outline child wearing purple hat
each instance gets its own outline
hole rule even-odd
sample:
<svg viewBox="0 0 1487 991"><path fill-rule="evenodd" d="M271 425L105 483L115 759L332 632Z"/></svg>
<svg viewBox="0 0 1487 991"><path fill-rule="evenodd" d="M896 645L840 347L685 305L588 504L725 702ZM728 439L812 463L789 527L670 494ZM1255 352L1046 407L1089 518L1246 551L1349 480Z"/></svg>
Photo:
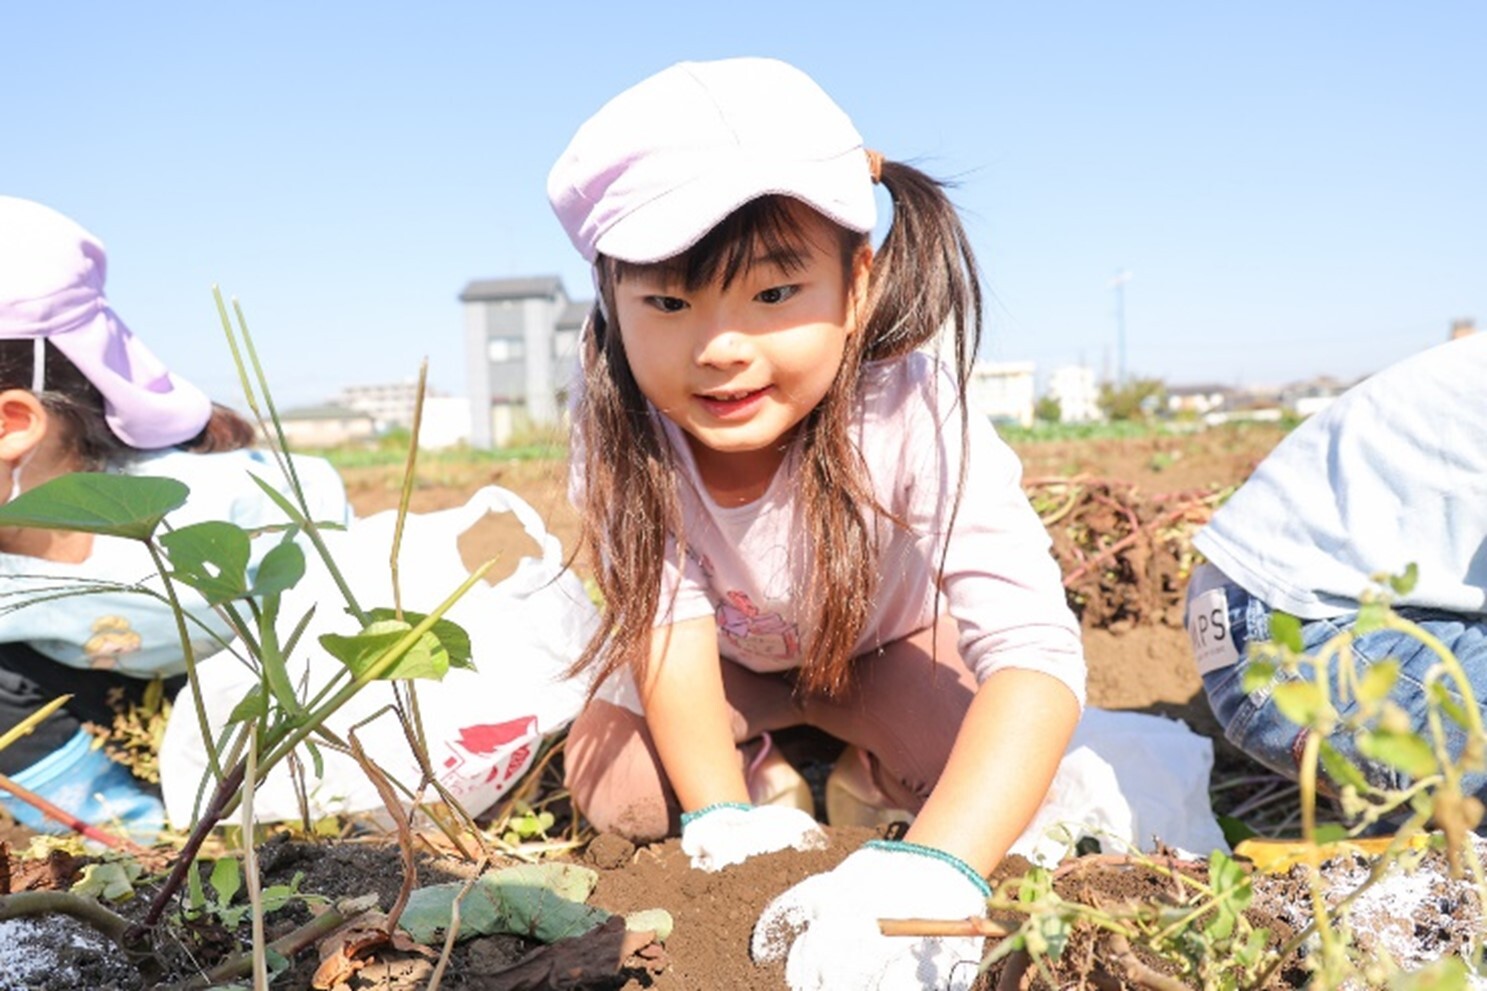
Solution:
<svg viewBox="0 0 1487 991"><path fill-rule="evenodd" d="M166 368L123 323L104 297L106 256L102 243L72 220L36 202L0 195L0 497L13 498L51 478L75 471L110 471L179 478L191 489L187 504L166 519L174 526L210 519L229 520L250 529L286 521L249 474L277 483L278 472L262 454L247 449L255 434L248 423ZM0 752L0 774L86 823L121 823L137 836L149 837L164 824L158 793L100 750L88 724L108 726L116 712L139 700L152 678L166 678L167 691L179 685L184 668L174 614L160 599L119 589L58 598L59 587L148 584L156 569L147 552L134 541L62 531L0 528L0 734L60 695L71 699L32 731ZM319 519L345 520L348 514L341 482L326 462L302 458L296 462ZM200 658L216 651L229 632L215 612L189 594L183 603L195 619L193 647ZM17 798L0 794L0 804L18 820L41 831L63 828Z"/></svg>
<svg viewBox="0 0 1487 991"><path fill-rule="evenodd" d="M695 867L715 871L768 851L826 842L809 809L770 803L772 789L752 788L769 731L810 724L850 745L833 778L862 803L905 810L914 819L902 841L873 840L831 872L807 879L773 901L754 928L755 959L783 958L792 988L968 988L976 975L980 944L968 938L884 938L878 917L983 917L990 873L1041 804L1083 706L1084 655L1044 530L1019 487L1020 464L984 418L968 411L966 388L980 333L980 289L967 237L940 185L920 171L867 150L848 116L804 73L777 60L679 63L616 96L580 128L548 177L549 199L575 247L592 266L599 299L581 337L582 381L574 403L574 496L605 605L600 629L576 669L594 669L596 693L571 730L566 751L568 782L578 807L597 827L648 840L678 830ZM892 223L875 251L876 186L892 201ZM948 327L949 347L931 350Z"/></svg>

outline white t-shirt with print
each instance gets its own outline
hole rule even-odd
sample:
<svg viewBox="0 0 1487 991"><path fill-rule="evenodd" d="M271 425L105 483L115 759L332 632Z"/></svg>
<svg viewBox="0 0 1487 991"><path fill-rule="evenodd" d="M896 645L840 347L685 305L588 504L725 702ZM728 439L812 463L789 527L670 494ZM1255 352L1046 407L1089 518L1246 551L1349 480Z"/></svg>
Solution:
<svg viewBox="0 0 1487 991"><path fill-rule="evenodd" d="M1429 348L1359 383L1284 439L1194 539L1195 546L1226 576L1271 607L1309 620L1355 612L1359 595L1372 586L1372 575L1402 573L1411 562L1418 566L1418 585L1396 603L1479 615L1487 611L1487 333Z"/></svg>

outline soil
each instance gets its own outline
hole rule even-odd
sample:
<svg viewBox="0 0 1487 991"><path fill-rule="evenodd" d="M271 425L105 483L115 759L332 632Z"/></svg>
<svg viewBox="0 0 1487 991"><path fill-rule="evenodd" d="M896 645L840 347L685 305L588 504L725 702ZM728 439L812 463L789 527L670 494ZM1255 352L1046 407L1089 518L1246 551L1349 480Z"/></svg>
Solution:
<svg viewBox="0 0 1487 991"><path fill-rule="evenodd" d="M1253 427L1161 438L1020 445L1030 495L1066 510L1050 527L1066 574L1081 568L1089 580L1069 584L1085 628L1091 705L1174 715L1216 741L1216 779L1260 771L1221 740L1188 657L1177 604L1189 565L1183 541L1227 490L1241 482L1281 435L1279 429ZM781 970L754 967L746 953L751 926L768 900L810 874L828 869L872 835L868 830L828 829L832 846L822 851L765 855L715 875L692 871L674 840L638 849L615 836L594 837L573 856L601 874L590 904L620 912L661 907L672 914L676 928L663 947L628 956L616 975L574 983L552 978L524 985L499 974L536 946L512 936L481 937L456 945L440 988L585 987L607 989L772 989L784 987ZM300 872L299 890L334 898L371 892L384 912L396 901L402 877L398 848L377 837L306 842L284 836L260 847L265 884L285 883ZM505 485L529 500L570 550L577 530L566 500L564 467L553 461L439 465L415 488L411 507L418 512L460 504L481 484ZM0 955L0 988L139 988L148 986L133 968L95 943L53 963L45 973L27 975ZM1058 877L1059 893L1115 905L1162 896L1171 883L1109 858L1087 857ZM1384 900L1380 926L1426 926L1442 951L1454 952L1478 917L1469 893L1431 889L1412 901L1405 922ZM438 956L372 944L336 991L430 987ZM1142 987L1109 939L1081 929L1070 943L1058 986ZM1292 875L1256 876L1257 897L1247 917L1280 941L1304 923L1305 882ZM468 564L499 558L498 578L534 547L510 519L491 519L468 534L461 549ZM23 859L12 850L0 892L64 888L82 863L60 854L48 860ZM392 507L398 500L398 471L367 468L344 472L353 503L361 515ZM428 841L418 845L418 884L468 878L475 866ZM193 957L205 963L233 942L231 934L167 953L182 975ZM307 990L319 961L306 951L274 987ZM296 903L270 917L270 938L307 920L304 907ZM73 921L49 915L47 941L83 930ZM1295 965L1277 975L1273 986L1294 986L1305 977ZM8 932L0 921L0 947L36 934ZM1009 860L997 877L1015 879L1027 865ZM984 977L978 987L995 988L1000 966ZM1138 594L1121 599L1110 587L1134 586ZM1206 864L1190 864L1182 869L1205 877ZM1143 957L1144 963L1171 972L1171 966ZM138 913L142 896L121 910Z"/></svg>

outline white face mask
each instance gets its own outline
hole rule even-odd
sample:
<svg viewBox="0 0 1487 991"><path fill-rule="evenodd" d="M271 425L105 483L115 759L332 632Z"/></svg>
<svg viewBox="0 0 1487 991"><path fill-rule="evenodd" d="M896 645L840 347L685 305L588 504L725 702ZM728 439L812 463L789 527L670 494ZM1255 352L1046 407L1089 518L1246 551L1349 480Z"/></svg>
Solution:
<svg viewBox="0 0 1487 991"><path fill-rule="evenodd" d="M12 470L12 479L11 490L7 502L13 501L21 495L23 490L21 484L22 473L36 451L34 447L18 459Z"/></svg>

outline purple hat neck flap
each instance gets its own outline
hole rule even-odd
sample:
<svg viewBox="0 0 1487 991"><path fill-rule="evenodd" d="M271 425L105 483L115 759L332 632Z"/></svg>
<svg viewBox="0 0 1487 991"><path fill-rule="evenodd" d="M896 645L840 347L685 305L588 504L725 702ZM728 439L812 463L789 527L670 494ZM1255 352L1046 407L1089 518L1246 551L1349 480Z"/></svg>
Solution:
<svg viewBox="0 0 1487 991"><path fill-rule="evenodd" d="M107 257L102 242L67 217L35 202L0 195L0 339L32 339L51 342L98 389L105 401L105 419L113 433L128 446L147 451L185 443L200 433L212 415L211 401L200 389L171 372L113 312L104 294Z"/></svg>

